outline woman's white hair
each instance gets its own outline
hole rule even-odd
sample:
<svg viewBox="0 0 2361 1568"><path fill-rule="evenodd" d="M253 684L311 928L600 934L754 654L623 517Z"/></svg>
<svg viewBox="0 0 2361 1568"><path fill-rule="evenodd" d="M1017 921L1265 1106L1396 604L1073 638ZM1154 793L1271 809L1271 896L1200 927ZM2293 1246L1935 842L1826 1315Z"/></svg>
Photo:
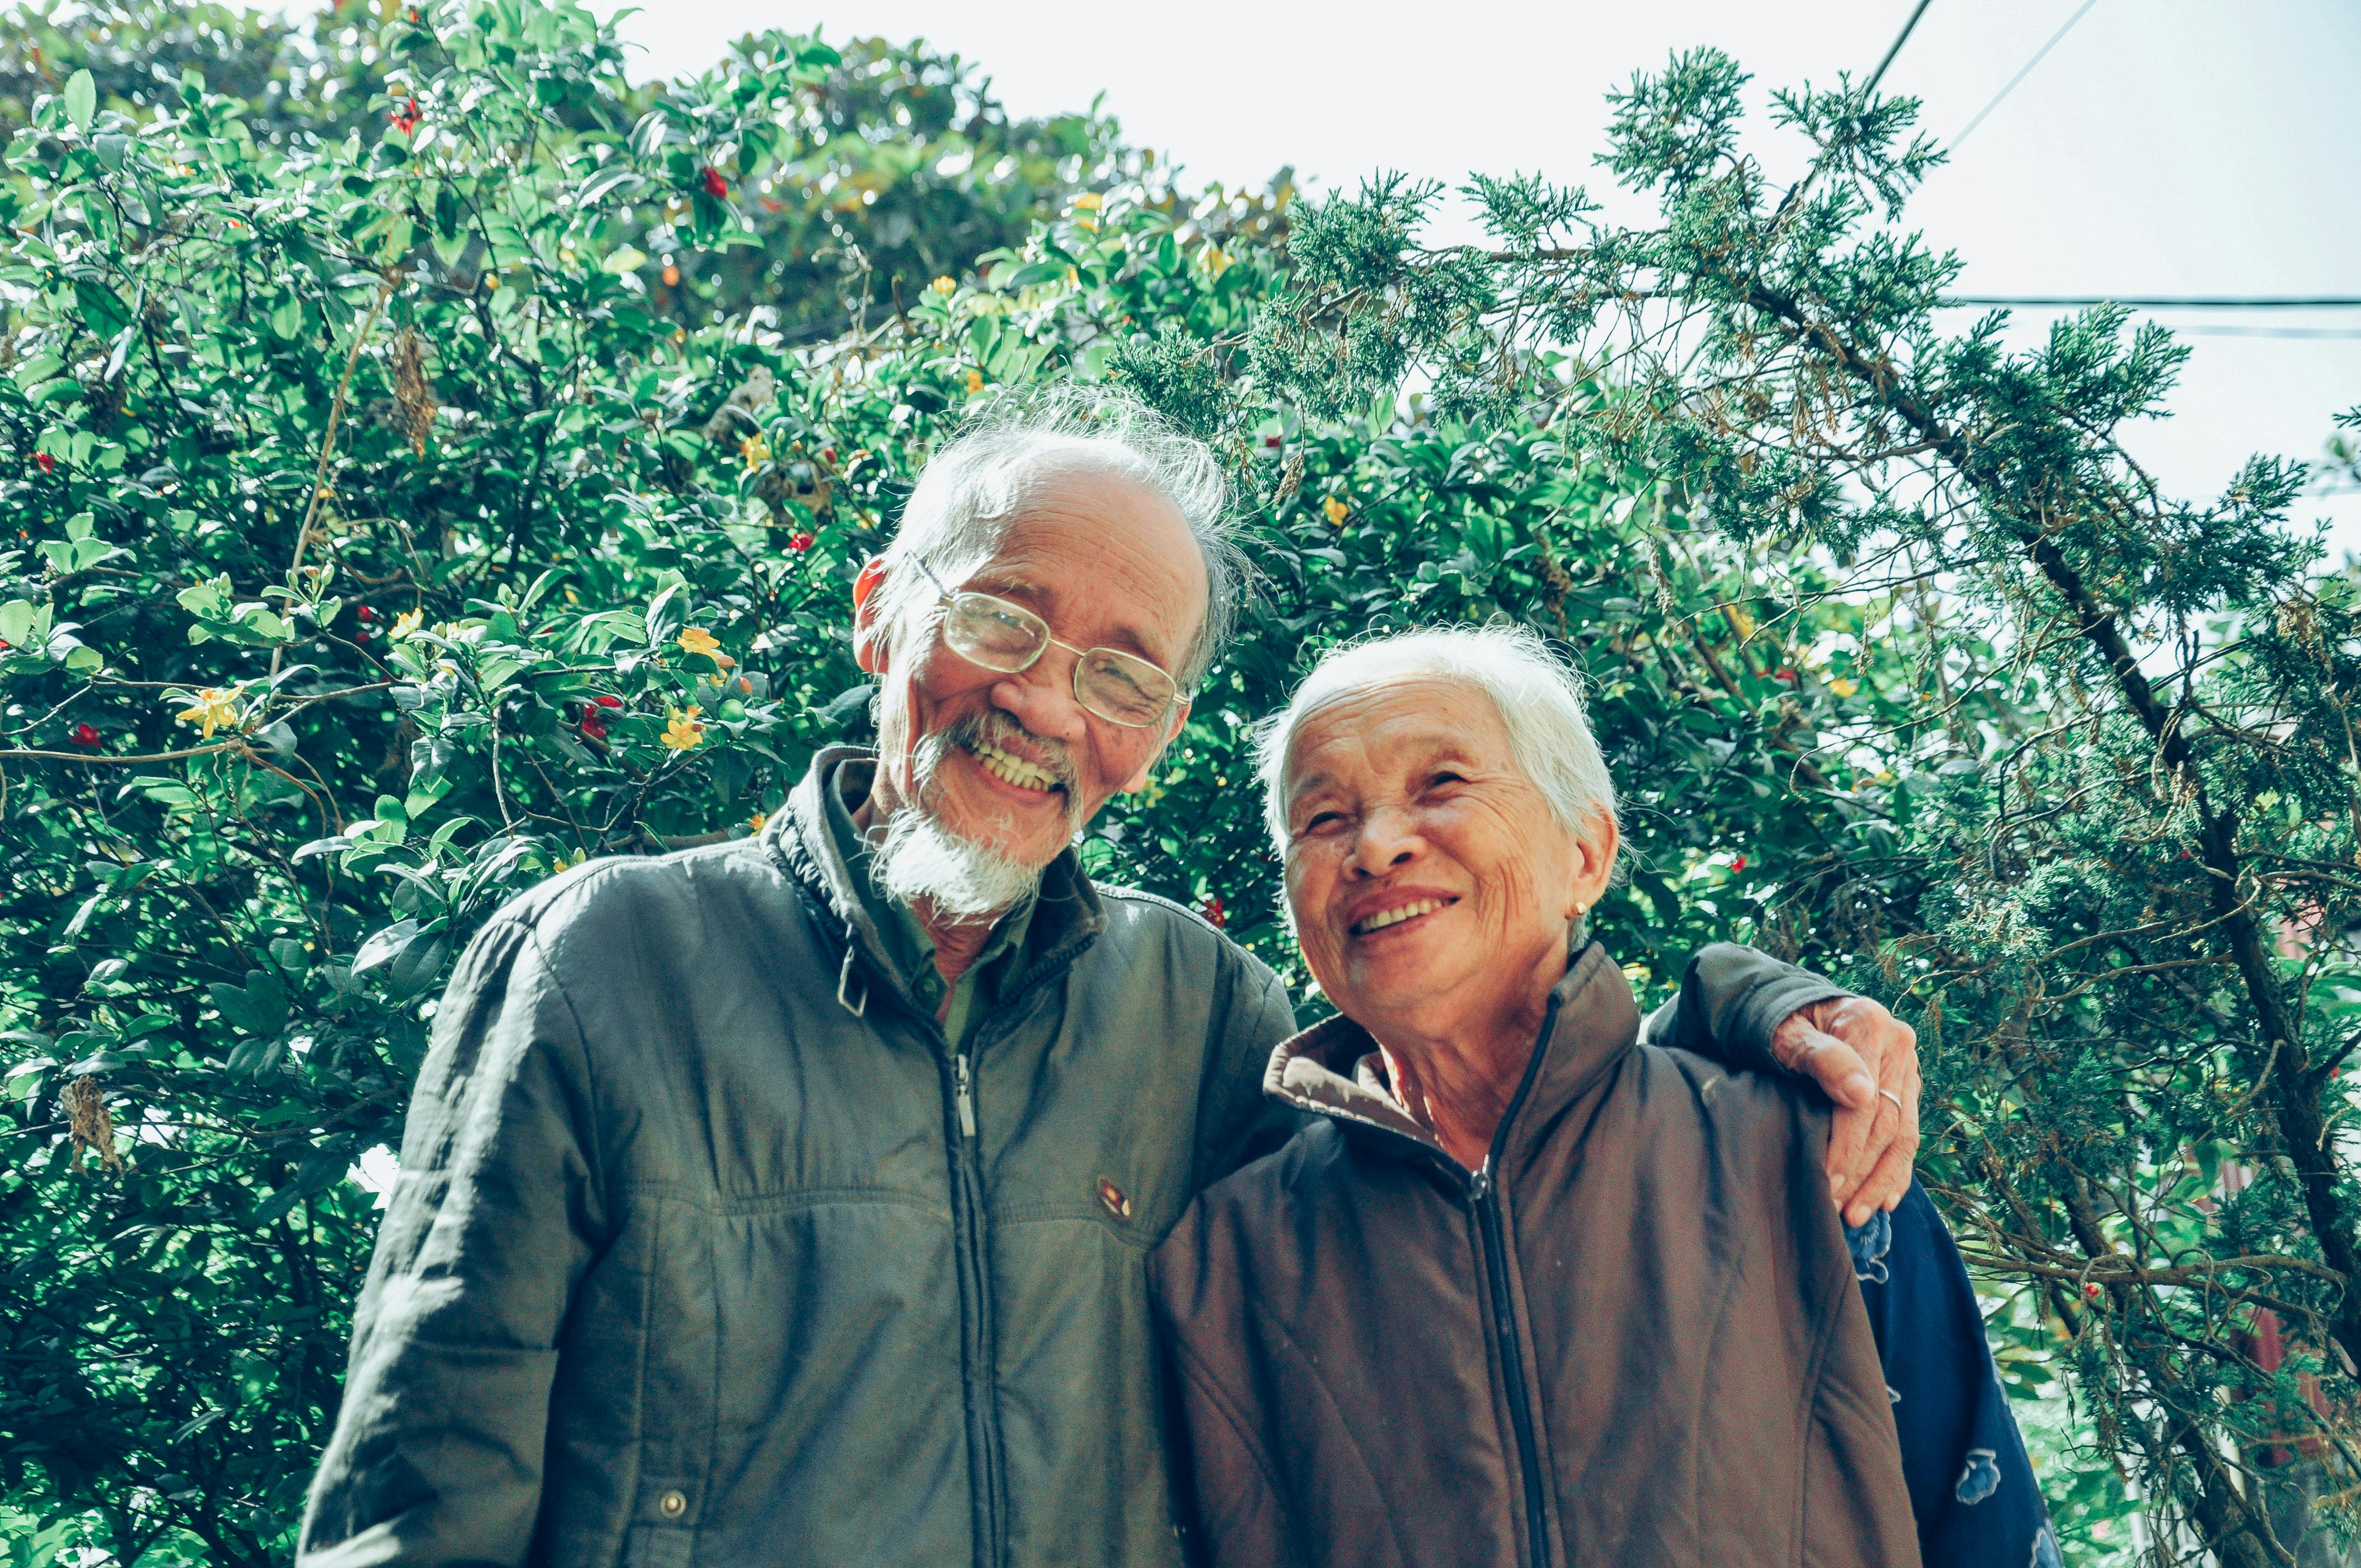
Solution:
<svg viewBox="0 0 2361 1568"><path fill-rule="evenodd" d="M883 554L886 574L877 591L881 618L901 636L919 626L937 592L910 559L918 557L943 584L956 587L989 561L1040 481L1081 468L1122 475L1168 498L1179 511L1201 551L1207 576L1207 600L1199 633L1173 674L1184 692L1195 687L1232 631L1246 575L1245 560L1234 541L1224 468L1211 446L1178 430L1137 397L1114 386L1066 384L993 403L928 462L906 504L895 539Z"/></svg>
<svg viewBox="0 0 2361 1568"><path fill-rule="evenodd" d="M1602 814L1613 821L1616 805L1614 784L1589 726L1580 674L1551 652L1539 636L1524 627L1497 624L1425 629L1340 645L1324 652L1293 694L1287 707L1258 728L1256 740L1257 773L1265 789L1267 825L1280 853L1287 849L1286 795L1288 758L1295 733L1308 716L1330 702L1378 686L1419 677L1463 681L1487 694L1501 718L1515 762L1547 800L1557 821L1578 839L1589 840Z"/></svg>

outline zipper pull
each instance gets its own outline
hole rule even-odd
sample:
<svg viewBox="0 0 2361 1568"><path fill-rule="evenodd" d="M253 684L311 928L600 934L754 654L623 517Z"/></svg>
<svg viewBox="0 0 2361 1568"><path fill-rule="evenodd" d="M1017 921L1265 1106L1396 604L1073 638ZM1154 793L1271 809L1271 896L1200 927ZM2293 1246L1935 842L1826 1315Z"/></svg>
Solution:
<svg viewBox="0 0 2361 1568"><path fill-rule="evenodd" d="M976 1135L976 1128L972 1086L969 1057L964 1052L955 1055L955 1102L962 1136L972 1138Z"/></svg>
<svg viewBox="0 0 2361 1568"><path fill-rule="evenodd" d="M1468 1188L1470 1201L1474 1203L1481 1203L1489 1194L1492 1182L1490 1161L1488 1159L1485 1165L1473 1174Z"/></svg>

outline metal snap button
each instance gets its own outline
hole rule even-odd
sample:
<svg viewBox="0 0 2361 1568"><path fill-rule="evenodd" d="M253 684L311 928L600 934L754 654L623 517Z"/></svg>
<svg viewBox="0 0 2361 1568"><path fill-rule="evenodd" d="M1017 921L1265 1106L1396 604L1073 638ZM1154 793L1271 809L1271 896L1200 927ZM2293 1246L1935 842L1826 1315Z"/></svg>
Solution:
<svg viewBox="0 0 2361 1568"><path fill-rule="evenodd" d="M1108 1179L1103 1176L1098 1180L1096 1186L1097 1194L1103 1205L1111 1214L1119 1219L1127 1220L1132 1216L1133 1206L1127 1196Z"/></svg>
<svg viewBox="0 0 2361 1568"><path fill-rule="evenodd" d="M687 1500L684 1493L678 1490L665 1492L657 1501L657 1511L666 1519L677 1519L686 1511Z"/></svg>

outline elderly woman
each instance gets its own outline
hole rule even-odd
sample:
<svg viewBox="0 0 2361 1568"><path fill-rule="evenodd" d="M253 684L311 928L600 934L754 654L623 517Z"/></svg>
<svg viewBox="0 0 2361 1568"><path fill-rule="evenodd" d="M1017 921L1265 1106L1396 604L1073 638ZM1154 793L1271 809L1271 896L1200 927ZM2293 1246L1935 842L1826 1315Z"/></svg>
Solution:
<svg viewBox="0 0 2361 1568"><path fill-rule="evenodd" d="M1310 1116L1289 1146L1204 1191L1151 1261L1201 1555L1222 1568L1469 1564L1905 1564L1920 1561L2054 1564L2057 1551L1998 1387L1963 1269L1922 1191L1849 1238L1821 1176L1826 1102L1791 1079L1731 1071L1681 1050L1697 981L1643 1028L1629 982L1583 922L1611 880L1619 845L1612 788L1572 674L1527 633L1493 629L1423 631L1333 652L1264 734L1263 774L1295 930L1309 969L1341 1014L1279 1047L1265 1089Z"/></svg>

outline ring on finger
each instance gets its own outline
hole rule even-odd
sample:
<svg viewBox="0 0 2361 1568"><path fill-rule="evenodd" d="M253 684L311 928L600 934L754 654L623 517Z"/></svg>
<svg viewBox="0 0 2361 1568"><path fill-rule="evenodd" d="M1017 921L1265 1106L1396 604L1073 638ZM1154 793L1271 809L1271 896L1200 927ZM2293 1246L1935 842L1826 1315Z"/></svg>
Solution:
<svg viewBox="0 0 2361 1568"><path fill-rule="evenodd" d="M1897 1113L1903 1113L1905 1108L1900 1097L1892 1091L1880 1087L1876 1092L1893 1103Z"/></svg>

